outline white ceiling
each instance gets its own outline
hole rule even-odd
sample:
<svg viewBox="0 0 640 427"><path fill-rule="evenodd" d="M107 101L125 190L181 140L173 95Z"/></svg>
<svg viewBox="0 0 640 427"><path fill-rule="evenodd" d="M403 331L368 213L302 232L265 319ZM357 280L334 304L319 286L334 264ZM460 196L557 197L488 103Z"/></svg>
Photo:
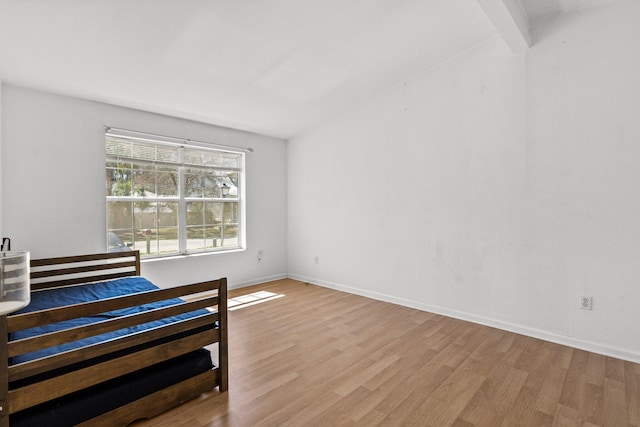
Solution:
<svg viewBox="0 0 640 427"><path fill-rule="evenodd" d="M5 82L246 130L283 138L290 138L354 104L402 82L498 33L476 0L58 0L0 0L0 75ZM525 9L533 16L605 0L524 0Z"/></svg>

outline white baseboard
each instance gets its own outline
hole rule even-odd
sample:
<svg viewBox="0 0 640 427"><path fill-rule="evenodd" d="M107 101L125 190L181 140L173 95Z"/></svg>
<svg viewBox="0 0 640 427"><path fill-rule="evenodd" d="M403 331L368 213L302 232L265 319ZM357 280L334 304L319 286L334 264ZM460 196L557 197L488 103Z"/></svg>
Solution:
<svg viewBox="0 0 640 427"><path fill-rule="evenodd" d="M232 283L228 282L228 289L236 289L272 281L285 279L289 277L286 273L282 273L276 275L266 276L245 281L239 282L234 282Z"/></svg>
<svg viewBox="0 0 640 427"><path fill-rule="evenodd" d="M369 291L295 274L288 274L289 278L353 294L433 313L492 327L511 332L583 350L640 364L640 353L616 347L613 347L556 334L551 332L521 325L450 309L444 307L422 303L381 293Z"/></svg>

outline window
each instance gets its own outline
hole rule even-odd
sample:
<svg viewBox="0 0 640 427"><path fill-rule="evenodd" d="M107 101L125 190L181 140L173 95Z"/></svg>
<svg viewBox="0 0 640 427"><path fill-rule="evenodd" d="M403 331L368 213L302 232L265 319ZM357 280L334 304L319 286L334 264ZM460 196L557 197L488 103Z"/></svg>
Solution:
<svg viewBox="0 0 640 427"><path fill-rule="evenodd" d="M110 251L140 250L141 255L149 257L217 251L242 248L244 244L243 204L244 153L214 149L198 145L182 144L106 132L106 182L107 238Z"/></svg>

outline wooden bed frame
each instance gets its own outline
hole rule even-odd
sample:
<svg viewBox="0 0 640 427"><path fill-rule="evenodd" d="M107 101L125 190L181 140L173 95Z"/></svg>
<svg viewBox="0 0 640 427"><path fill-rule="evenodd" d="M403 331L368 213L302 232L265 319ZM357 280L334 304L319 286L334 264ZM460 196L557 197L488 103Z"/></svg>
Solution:
<svg viewBox="0 0 640 427"><path fill-rule="evenodd" d="M80 425L126 425L138 419L150 418L216 387L222 392L228 388L227 297L226 278L222 279L122 296L28 313L0 316L0 335L5 337L0 344L0 427L9 426L11 414L184 354L217 342L217 363L213 369L98 416ZM31 260L31 292L57 287L62 287L123 277L140 275L140 256L138 251L123 252ZM11 357L44 348L208 307L211 314L151 329L69 351L13 365L8 364ZM7 341L8 333L37 326L177 297L186 299L185 303L120 317L101 322L16 341ZM83 368L42 380L36 380L43 375L76 363L117 352L115 357ZM10 383L34 378L31 384L14 388ZM122 350L142 345L143 349L122 356ZM167 337L172 340L150 346L148 344ZM205 331L188 333L209 326ZM172 337L179 333L181 338Z"/></svg>

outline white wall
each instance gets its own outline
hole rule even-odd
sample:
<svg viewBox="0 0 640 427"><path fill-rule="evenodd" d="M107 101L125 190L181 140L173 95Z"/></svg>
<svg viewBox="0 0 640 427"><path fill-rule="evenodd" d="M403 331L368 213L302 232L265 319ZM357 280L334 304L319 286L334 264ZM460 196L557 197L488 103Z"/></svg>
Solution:
<svg viewBox="0 0 640 427"><path fill-rule="evenodd" d="M288 258L291 277L424 309L447 314L640 362L639 312L634 306L640 298L640 205L637 188L640 177L640 121L636 118L640 108L639 1L622 1L534 23L534 47L523 57L513 56L500 39L492 39L289 142L288 147ZM593 312L578 309L580 295L594 296Z"/></svg>
<svg viewBox="0 0 640 427"><path fill-rule="evenodd" d="M100 252L106 249L106 221L104 187L104 125L235 146L254 147L256 151L246 156L247 210L247 251L205 255L166 260L143 262L142 273L161 287L224 276L228 277L230 286L238 286L286 276L286 142L277 139L89 101L6 85L2 89L2 231L12 238L12 249L31 250L33 258ZM262 262L258 264L256 255L259 249L265 254Z"/></svg>
<svg viewBox="0 0 640 427"><path fill-rule="evenodd" d="M2 137L2 77L0 74L0 240L4 235L2 232L2 208L3 204L2 191Z"/></svg>
<svg viewBox="0 0 640 427"><path fill-rule="evenodd" d="M633 0L619 0L606 5L538 22L534 27L534 45L528 55L528 137L529 151L528 186L530 190L528 226L532 235L527 253L527 269L521 280L548 297L549 311L537 323L541 328L601 345L608 348L631 352L636 361L640 361L640 312L637 307L640 296L640 171L638 166L640 159L640 47L640 2ZM594 312L574 310L579 295L594 296Z"/></svg>

